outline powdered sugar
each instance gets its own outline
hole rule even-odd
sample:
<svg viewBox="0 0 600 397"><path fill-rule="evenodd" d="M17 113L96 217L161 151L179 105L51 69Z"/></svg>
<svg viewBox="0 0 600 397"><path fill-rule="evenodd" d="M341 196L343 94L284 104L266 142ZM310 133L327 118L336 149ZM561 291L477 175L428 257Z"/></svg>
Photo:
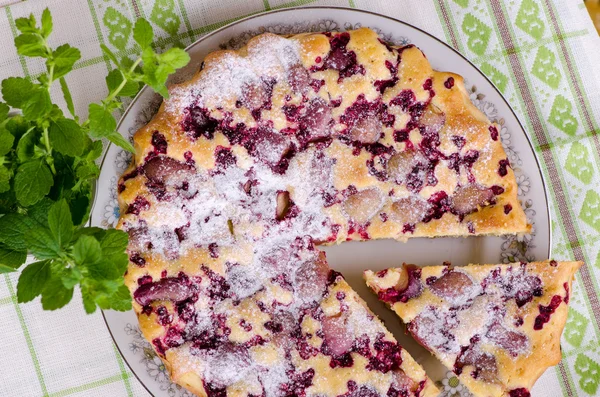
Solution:
<svg viewBox="0 0 600 397"><path fill-rule="evenodd" d="M263 387L266 396L279 396L283 395L282 389L282 385L288 382L290 378L288 374L290 369L287 365L276 365L262 366L259 370L258 376ZM282 348L278 354L283 355Z"/></svg>
<svg viewBox="0 0 600 397"><path fill-rule="evenodd" d="M382 331L382 327L378 320L371 314L365 306L361 305L356 305L351 311L347 312L348 319L346 323L350 333L357 336L367 335L370 340L374 341Z"/></svg>
<svg viewBox="0 0 600 397"><path fill-rule="evenodd" d="M451 304L458 307L472 304L473 299L481 295L482 291L482 287L471 278L468 274L461 272L460 268L454 269L451 271L466 277L464 281L460 281L464 284L459 284L455 282L447 287L452 288L452 293L446 294L443 297ZM443 279L450 276L446 275L441 278Z"/></svg>
<svg viewBox="0 0 600 397"><path fill-rule="evenodd" d="M486 295L480 295L474 299L468 310L462 310L457 312L458 327L454 330L459 346L469 346L472 336L484 334L489 327L494 319L493 302L493 297Z"/></svg>
<svg viewBox="0 0 600 397"><path fill-rule="evenodd" d="M263 35L255 39L246 56L231 52L225 52L217 59L208 60L204 68L204 73L190 86L170 90L171 98L165 102L167 112L175 113L194 104L198 106L206 106L210 103L217 104L242 97L243 88L250 84L258 83L263 78L268 77L282 79L289 68L300 61L298 42L274 35Z"/></svg>
<svg viewBox="0 0 600 397"><path fill-rule="evenodd" d="M513 298L518 307L526 305L532 298L543 294L543 286L540 279L534 274L528 272L526 263L519 266L504 266L492 269L482 282L469 285L463 279L460 286L456 285L458 278L449 276L456 272L466 275L473 281L468 270L463 271L455 269L428 283L432 292L438 295L444 290L436 283L447 278L452 281L452 285L442 284L462 291L458 294L443 294L444 302L435 306L428 306L409 322L409 330L418 341L441 358L445 365L452 367L464 348L476 349L479 344L494 345L506 351L513 357L529 353L531 345L527 336L519 330L520 324L507 314Z"/></svg>

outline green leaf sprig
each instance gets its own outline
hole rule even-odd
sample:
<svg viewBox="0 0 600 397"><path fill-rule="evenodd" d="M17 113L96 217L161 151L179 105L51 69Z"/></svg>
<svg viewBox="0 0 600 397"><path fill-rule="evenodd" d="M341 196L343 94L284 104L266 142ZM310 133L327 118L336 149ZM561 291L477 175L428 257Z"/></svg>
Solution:
<svg viewBox="0 0 600 397"><path fill-rule="evenodd" d="M116 131L117 123L112 114L123 106L121 98L135 96L143 84L147 84L166 98L168 94L165 84L169 75L189 62L189 57L184 50L173 48L161 54L156 53L152 46L154 35L149 23L141 18L135 23L134 38L140 50L136 61L125 57L120 60L108 47L102 46L103 53L117 67L106 76L108 95L99 103L90 104L88 119L82 120L76 115L74 103L66 78L81 57L79 50L65 43L53 49L47 42L54 26L50 12L47 8L42 14L39 26L33 15L14 21L21 34L14 39L18 54L27 57L43 58L46 70L35 79L11 77L0 82L4 102L0 102L0 273L14 272L27 261L27 255L33 255L37 261L28 265L21 273L17 287L18 302L28 302L41 295L42 307L47 310L59 309L70 301L76 286L80 287L85 310L90 314L98 307L104 309L127 310L131 308L131 298L123 278L128 262L126 251L128 238L125 232L84 226L89 219L94 183L100 172L96 162L103 152L102 139L106 139L133 153L133 146ZM68 114L51 101L50 89L58 80Z"/></svg>
<svg viewBox="0 0 600 397"><path fill-rule="evenodd" d="M85 310L89 313L94 312L97 306L105 309L128 310L131 306L131 300L128 289L123 283L123 275L129 262L125 251L128 239L127 233L113 229L106 230L92 227L75 228L69 206L64 198L49 205L46 219L35 220L18 214L19 222L26 222L29 227L27 233L23 234L23 241L29 252L40 261L29 264L21 273L17 287L17 298L19 302L28 302L41 295L42 307L46 310L54 310L62 307L71 301L75 285L80 285ZM13 245L16 241L4 242L10 248L21 248ZM0 223L7 217L0 218Z"/></svg>
<svg viewBox="0 0 600 397"><path fill-rule="evenodd" d="M120 62L117 56L105 45L101 43L101 48L105 56L113 62L116 68L109 73L106 78L106 83L109 90L108 96L99 104L89 104L89 120L90 136L97 138L105 137L120 146L125 146L129 143L124 141L121 135L116 132L116 122L112 115L113 111L120 108L123 104L118 100L118 96L125 97L134 96L138 91L141 84L145 83L166 98L168 94L166 83L168 77L178 69L186 65L190 59L189 54L180 48L172 48L161 54L156 53L152 47L154 35L151 25L144 19L138 19L134 27L133 34L134 39L141 49L141 55L134 61L125 56Z"/></svg>

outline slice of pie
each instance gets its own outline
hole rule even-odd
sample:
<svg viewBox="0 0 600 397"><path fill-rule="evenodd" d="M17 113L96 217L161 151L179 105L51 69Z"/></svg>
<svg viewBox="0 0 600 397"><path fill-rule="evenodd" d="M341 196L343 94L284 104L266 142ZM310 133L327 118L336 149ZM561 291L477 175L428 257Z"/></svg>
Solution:
<svg viewBox="0 0 600 397"><path fill-rule="evenodd" d="M200 396L378 396L404 397L437 396L438 391L422 369L367 308L364 302L349 286L340 274L328 268L324 253L317 251L307 238L290 247L277 247L262 258L272 270L264 269L263 278L270 270L273 278L255 280L251 264L226 262L217 258L188 257L177 275L164 277L151 267L148 274L139 277L139 270L128 273L128 280L136 279L139 286L134 292L135 306L139 314L141 329L166 364L173 380ZM218 273L223 266L230 267L227 280ZM252 283L262 286L257 292L251 293L256 287Z"/></svg>
<svg viewBox="0 0 600 397"><path fill-rule="evenodd" d="M324 303L331 300L331 285L315 276L314 263L327 267L314 245L369 239L527 233L530 228L517 198L517 184L494 125L470 102L460 75L434 71L421 51L414 46L394 47L381 40L373 30L361 29L349 32L302 34L286 38L270 34L259 35L238 51L226 50L209 54L192 80L173 87L155 117L134 135L136 154L117 186L121 215L117 227L130 233L127 284L135 298L134 306L143 332L168 367L173 379L201 396L337 396L342 395L423 396L433 394L435 389L417 364L396 343L343 282L334 298L348 311L327 314ZM342 347L326 335L342 332Z"/></svg>
<svg viewBox="0 0 600 397"><path fill-rule="evenodd" d="M444 365L455 372L463 384L476 396L486 397L494 396L526 397L535 382L548 367L558 364L561 359L560 338L566 322L572 279L582 263L548 261L502 265L470 265L465 267L435 266L419 268L413 265L406 265L377 272L365 271L366 283L378 294L379 299L388 304L403 321L414 338L437 357Z"/></svg>

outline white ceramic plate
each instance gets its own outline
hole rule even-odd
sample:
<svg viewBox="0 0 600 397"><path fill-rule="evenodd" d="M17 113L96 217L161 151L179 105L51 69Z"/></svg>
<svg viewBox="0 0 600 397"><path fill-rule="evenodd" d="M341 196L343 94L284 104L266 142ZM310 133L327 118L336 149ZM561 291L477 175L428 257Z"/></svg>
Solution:
<svg viewBox="0 0 600 397"><path fill-rule="evenodd" d="M406 244L388 240L346 243L342 246L325 248L330 265L343 273L348 281L367 302L370 308L380 316L399 341L427 371L435 381L441 381L448 373L433 357L406 334L395 314L385 308L367 288L362 279L362 271L367 268L377 270L407 262L422 265L435 265L447 260L456 265L471 263L497 263L548 258L551 241L548 206L545 187L536 157L526 134L510 107L493 85L477 68L447 45L430 35L406 23L376 14L349 9L313 7L281 10L250 17L222 28L202 38L187 49L192 59L190 65L173 76L173 81L184 81L194 72L208 53L223 47L240 47L251 37L265 31L282 34L316 31L344 30L367 26L375 29L387 40L396 44L415 44L424 51L434 68L454 72L465 76L472 101L492 120L501 124L501 138L516 175L519 188L518 194L533 229L531 235L522 236L420 239L411 239ZM134 311L123 313L108 311L103 313L109 329L123 357L143 385L155 396L190 396L185 390L169 382L164 366L140 333ZM126 152L112 145L104 158L91 220L93 226L112 227L118 218L116 191L117 180L127 166L130 158ZM128 109L120 123L119 130L125 137L129 137L150 119L161 100L148 89L143 89Z"/></svg>

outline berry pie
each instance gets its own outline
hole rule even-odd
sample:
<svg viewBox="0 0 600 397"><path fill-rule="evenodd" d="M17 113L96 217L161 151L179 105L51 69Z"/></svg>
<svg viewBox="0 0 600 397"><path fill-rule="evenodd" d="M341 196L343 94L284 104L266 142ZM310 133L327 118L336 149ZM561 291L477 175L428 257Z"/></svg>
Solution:
<svg viewBox="0 0 600 397"><path fill-rule="evenodd" d="M413 337L440 360L447 367L455 372L463 384L477 397L527 397L534 383L548 367L558 364L561 359L560 339L567 317L572 279L582 263L546 261L503 265L473 265L453 268L449 265L424 267L409 265L377 272L366 271L364 275L368 286L376 292L380 300L388 304L400 317Z"/></svg>
<svg viewBox="0 0 600 397"><path fill-rule="evenodd" d="M129 233L129 264L126 279L143 332L168 367L174 381L202 396L435 396L436 389L420 367L396 342L337 273L331 271L316 246L352 240L526 233L531 229L517 198L515 177L498 136L498 128L471 104L460 75L434 71L421 51L413 46L395 47L379 39L376 33L366 28L344 33L307 33L286 38L268 33L254 38L242 49L217 51L207 57L191 81L170 87L170 98L164 101L155 117L134 135L135 157L117 185L121 216L117 227Z"/></svg>

